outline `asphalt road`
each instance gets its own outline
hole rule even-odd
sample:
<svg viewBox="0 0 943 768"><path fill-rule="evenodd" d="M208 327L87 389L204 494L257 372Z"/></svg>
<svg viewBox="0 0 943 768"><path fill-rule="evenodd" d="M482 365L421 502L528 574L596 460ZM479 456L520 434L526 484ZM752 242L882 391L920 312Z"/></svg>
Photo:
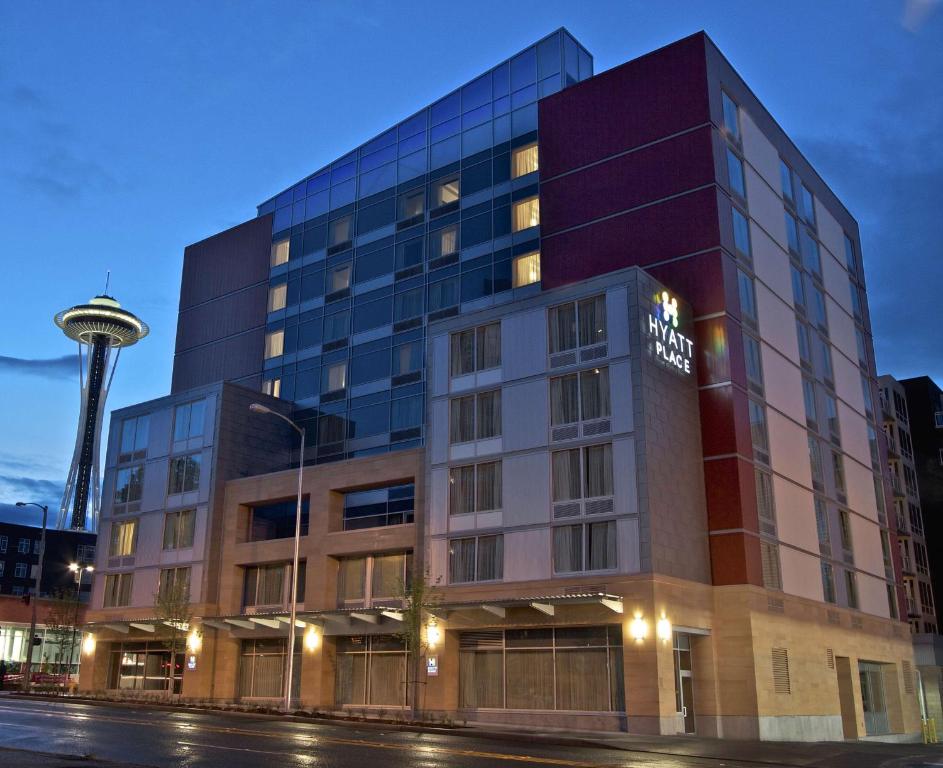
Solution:
<svg viewBox="0 0 943 768"><path fill-rule="evenodd" d="M621 751L583 746L563 746L452 735L404 732L351 725L298 722L236 714L100 706L66 701L0 699L0 766L63 765L61 758L42 763L27 762L21 750L69 755L89 755L129 766L224 768L253 768L260 766L335 768L406 768L483 768L509 766L558 766L564 768L753 768L780 764L763 755L758 761ZM873 761L848 755L850 766L880 765L900 767L943 766L943 750L934 750L915 760L893 759L887 752ZM827 759L817 765L830 765Z"/></svg>
<svg viewBox="0 0 943 768"><path fill-rule="evenodd" d="M0 747L79 755L148 766L249 768L269 765L326 768L361 768L365 766L436 768L486 768L492 766L558 766L562 768L619 767L660 768L719 768L717 760L621 752L612 750L506 742L447 735L390 731L351 726L283 721L228 714L114 708L67 702L48 702L0 699ZM17 765L17 753L0 751L0 765ZM725 768L757 768L755 763L725 762Z"/></svg>

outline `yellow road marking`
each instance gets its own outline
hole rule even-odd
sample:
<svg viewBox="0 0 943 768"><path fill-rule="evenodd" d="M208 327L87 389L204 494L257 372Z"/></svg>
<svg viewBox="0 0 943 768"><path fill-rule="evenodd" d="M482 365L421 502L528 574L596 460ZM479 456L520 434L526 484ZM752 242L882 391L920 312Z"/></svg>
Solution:
<svg viewBox="0 0 943 768"><path fill-rule="evenodd" d="M568 760L561 758L529 756L461 749L422 744L399 744L361 739L347 739L316 734L297 734L259 731L242 728L184 723L151 720L103 715L91 717L87 714L79 714L64 712L54 712L18 707L8 707L0 705L0 710L25 711L45 717L87 720L140 725L150 727L164 727L172 725L210 733L296 740L300 738L315 745L319 743L403 751L419 750L437 754L562 766L570 768L601 768L605 764ZM196 746L230 749L240 749L208 745L192 744ZM304 723L291 723L301 725L309 725ZM246 748L249 751L263 751Z"/></svg>

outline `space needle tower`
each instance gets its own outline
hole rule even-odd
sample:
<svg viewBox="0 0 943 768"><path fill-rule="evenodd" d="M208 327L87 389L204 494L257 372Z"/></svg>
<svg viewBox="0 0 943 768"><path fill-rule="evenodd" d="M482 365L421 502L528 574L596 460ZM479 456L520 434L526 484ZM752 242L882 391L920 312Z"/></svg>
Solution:
<svg viewBox="0 0 943 768"><path fill-rule="evenodd" d="M105 402L122 348L133 345L148 334L149 327L133 314L125 309L110 295L98 295L88 302L59 312L53 320L66 336L78 342L80 378L81 405L75 449L58 515L57 528L96 531L100 506L99 445Z"/></svg>

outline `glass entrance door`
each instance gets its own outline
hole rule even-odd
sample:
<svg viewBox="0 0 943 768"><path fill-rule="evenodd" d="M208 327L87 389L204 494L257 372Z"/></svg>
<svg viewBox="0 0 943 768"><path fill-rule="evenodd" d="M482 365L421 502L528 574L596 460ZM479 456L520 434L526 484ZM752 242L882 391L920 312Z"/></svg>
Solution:
<svg viewBox="0 0 943 768"><path fill-rule="evenodd" d="M889 733L889 727L884 685L884 678L882 665L869 662L859 662L859 675L866 732L867 735L880 735Z"/></svg>
<svg viewBox="0 0 943 768"><path fill-rule="evenodd" d="M691 636L687 633L673 632L673 643L675 674L676 700L677 710L683 720L683 733L692 734L696 733L693 688L693 669L691 647Z"/></svg>

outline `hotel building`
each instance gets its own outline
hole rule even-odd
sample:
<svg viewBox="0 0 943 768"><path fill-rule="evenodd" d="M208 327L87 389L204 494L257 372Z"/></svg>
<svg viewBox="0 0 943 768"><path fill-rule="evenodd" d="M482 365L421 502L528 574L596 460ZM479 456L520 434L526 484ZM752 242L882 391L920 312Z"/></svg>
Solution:
<svg viewBox="0 0 943 768"><path fill-rule="evenodd" d="M908 738L920 731L914 656L902 603L901 565L878 401L864 271L856 222L705 34L696 34L595 76L591 55L561 29L260 205L255 218L185 249L172 394L113 414L101 532L118 550L101 547L81 679L85 689L173 690L183 697L278 702L284 681L292 578L297 579L299 634L292 691L298 706L325 711L390 712L412 703L421 711L460 720L758 739ZM190 586L189 647L172 663L154 598L184 578ZM299 441L281 420L248 412L257 400L305 428L301 562L291 574ZM421 666L404 648L402 584L427 585ZM150 422L148 438L124 460L127 423ZM193 432L195 406L204 425Z"/></svg>

